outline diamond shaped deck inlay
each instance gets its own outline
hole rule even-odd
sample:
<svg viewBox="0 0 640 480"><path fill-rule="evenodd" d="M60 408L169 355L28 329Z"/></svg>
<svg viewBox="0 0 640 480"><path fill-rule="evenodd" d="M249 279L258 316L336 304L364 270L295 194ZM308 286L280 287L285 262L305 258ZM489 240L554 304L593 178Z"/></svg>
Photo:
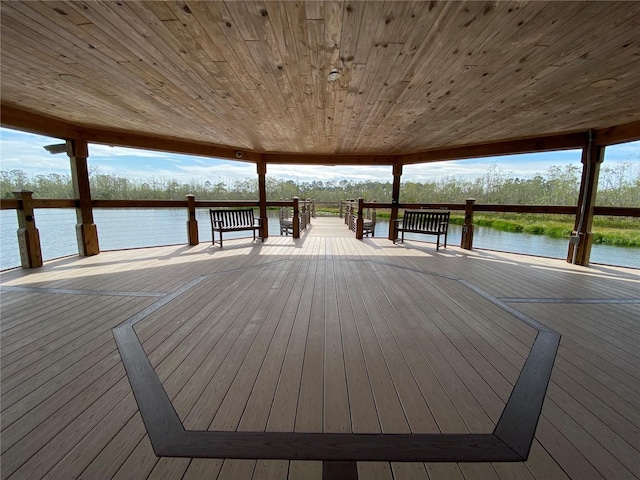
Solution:
<svg viewBox="0 0 640 480"><path fill-rule="evenodd" d="M507 403L493 432L482 433L412 434L310 433L286 432L206 431L185 429L150 361L134 329L135 325L209 278L226 273L218 273L199 277L159 300L113 329L113 333L141 414L154 450L157 456L341 461L493 462L526 460L534 437L560 339L560 335L465 280L430 272L369 260L359 261L374 269L380 267L407 270L457 283L537 331L537 335ZM268 264L246 268L268 268Z"/></svg>

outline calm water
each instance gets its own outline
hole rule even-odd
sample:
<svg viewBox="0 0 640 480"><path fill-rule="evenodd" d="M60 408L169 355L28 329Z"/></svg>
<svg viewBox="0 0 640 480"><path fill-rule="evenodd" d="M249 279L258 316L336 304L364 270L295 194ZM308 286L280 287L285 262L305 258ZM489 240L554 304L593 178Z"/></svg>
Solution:
<svg viewBox="0 0 640 480"><path fill-rule="evenodd" d="M108 250L187 243L186 226L187 215L185 209L94 209L94 218L98 227L101 250ZM567 240L522 233L503 232L489 228L476 226L474 237L474 247L558 258L565 258L567 253ZM75 235L76 216L74 209L38 209L35 213L37 226L40 232L43 257L48 259L77 254ZM0 269L17 267L20 263L16 234L17 226L16 212L4 209L0 214ZM591 262L640 268L640 249L617 247L605 245L593 245ZM196 210L201 242L211 241L210 223L207 209ZM449 245L460 245L461 226L451 225L449 235ZM277 211L270 211L269 228L270 235L277 235L279 231ZM376 227L376 236L384 238L388 235L388 222L380 220ZM248 236L250 232L225 233L225 238ZM407 234L405 238L413 238L426 241L436 237Z"/></svg>

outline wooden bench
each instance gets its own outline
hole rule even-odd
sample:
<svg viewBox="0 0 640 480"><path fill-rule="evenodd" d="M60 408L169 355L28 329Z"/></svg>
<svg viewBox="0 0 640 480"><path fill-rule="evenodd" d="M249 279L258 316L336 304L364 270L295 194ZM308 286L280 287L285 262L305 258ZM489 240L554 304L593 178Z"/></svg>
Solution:
<svg viewBox="0 0 640 480"><path fill-rule="evenodd" d="M256 231L260 232L260 237L263 242L264 240L261 233L262 229L262 218L254 218L254 213L253 209L210 209L210 213L212 232L212 244L215 244L215 231L219 232L220 240L220 248L223 244L222 233L236 231L253 231L253 239L255 242L256 236Z"/></svg>
<svg viewBox="0 0 640 480"><path fill-rule="evenodd" d="M445 210L406 210L402 219L395 220L395 234L394 245L398 239L398 233L401 232L401 240L404 241L404 236L405 232L424 234L431 234L437 236L436 248L439 250L440 242L440 236L444 235L444 246L446 249L447 243L447 235L450 212Z"/></svg>
<svg viewBox="0 0 640 480"><path fill-rule="evenodd" d="M290 232L293 236L293 220L292 216L288 207L280 207L279 221L280 227L280 235L285 234L286 237Z"/></svg>

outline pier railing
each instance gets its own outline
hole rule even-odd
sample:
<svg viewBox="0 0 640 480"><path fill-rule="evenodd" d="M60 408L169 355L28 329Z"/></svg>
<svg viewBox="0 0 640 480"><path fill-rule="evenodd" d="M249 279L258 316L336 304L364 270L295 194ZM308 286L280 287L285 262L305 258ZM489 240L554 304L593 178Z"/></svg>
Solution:
<svg viewBox="0 0 640 480"><path fill-rule="evenodd" d="M368 209L387 209L391 212L388 237L392 241L395 237L395 222L401 210L414 209L445 209L464 212L464 222L462 226L461 247L469 250L473 249L473 236L474 228L473 217L475 212L534 214L567 215L576 216L576 206L540 205L512 205L490 204L476 204L474 199L468 199L464 204L456 203L389 203L366 201L361 198L357 200L345 200L340 203L340 217L345 219L345 223L355 232L356 238L362 239L365 233L364 224ZM630 207L617 207L595 206L594 211L594 216L615 216L640 218L640 208ZM573 246L577 243L573 235L569 241L568 261L573 253ZM359 223L358 219L363 219Z"/></svg>
<svg viewBox="0 0 640 480"><path fill-rule="evenodd" d="M80 209L79 200L69 199L38 199L32 197L33 192L28 191L14 192L14 199L3 199L0 203L0 210L15 210L18 218L18 239L21 265L26 268L41 266L43 261L41 251L40 238L36 223L35 209ZM199 245L198 221L196 217L196 209L205 208L260 208L260 201L198 200L192 195L188 195L185 200L101 200L95 199L91 201L91 208L110 209L184 209L186 213L186 225L188 245ZM310 223L315 214L314 202L310 199L300 199L296 197L290 200L267 201L265 206L287 208L292 212L292 238L299 238L301 233ZM264 220L261 235L265 238L269 237L268 222Z"/></svg>
<svg viewBox="0 0 640 480"><path fill-rule="evenodd" d="M388 203L368 201L359 199L339 202L340 216L354 232L356 238L361 239L367 234L367 222L374 218L378 210L388 209L391 213L388 238L393 240L395 233L393 229L399 212L406 209L441 208L464 212L464 219L460 244L462 248L473 249L473 217L475 212L538 214L576 215L576 206L476 204L472 198L463 203ZM42 258L39 235L36 227L34 209L80 209L79 201L72 199L38 199L32 197L32 192L15 192L13 199L3 199L0 203L0 210L16 210L18 219L18 238L22 266L28 268L42 265ZM91 200L91 208L114 209L176 208L185 209L187 216L188 243L193 246L199 244L198 225L195 213L197 208L259 208L259 201L199 200L190 195L184 200ZM315 201L294 198L290 200L266 201L267 207L283 207L291 210L292 236L297 239L315 215ZM640 218L640 208L628 207L608 207L596 206L593 214L597 216L618 216ZM568 261L572 255L573 247L577 242L573 236L569 241ZM264 228L262 234L268 238L268 222L263 222Z"/></svg>

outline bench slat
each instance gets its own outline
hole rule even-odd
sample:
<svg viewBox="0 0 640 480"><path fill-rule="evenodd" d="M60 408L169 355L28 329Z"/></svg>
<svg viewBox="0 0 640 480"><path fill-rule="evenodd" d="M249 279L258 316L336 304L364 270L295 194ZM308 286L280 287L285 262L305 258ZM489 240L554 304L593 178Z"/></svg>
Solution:
<svg viewBox="0 0 640 480"><path fill-rule="evenodd" d="M253 238L255 241L256 235L256 231L261 231L262 225L262 219L254 217L254 213L253 209L228 209L220 210L210 209L210 214L212 230L212 243L215 244L215 231L219 232L220 238L220 245L222 248L222 232L239 231L253 231ZM261 234L261 239L264 240Z"/></svg>
<svg viewBox="0 0 640 480"><path fill-rule="evenodd" d="M396 231L394 243L398 240L398 232L402 234L401 238L404 242L404 232L424 234L432 234L437 236L436 248L439 249L440 243L440 236L444 234L444 246L446 249L447 240L448 224L450 215L450 211L436 210L406 210L402 220L396 220Z"/></svg>

